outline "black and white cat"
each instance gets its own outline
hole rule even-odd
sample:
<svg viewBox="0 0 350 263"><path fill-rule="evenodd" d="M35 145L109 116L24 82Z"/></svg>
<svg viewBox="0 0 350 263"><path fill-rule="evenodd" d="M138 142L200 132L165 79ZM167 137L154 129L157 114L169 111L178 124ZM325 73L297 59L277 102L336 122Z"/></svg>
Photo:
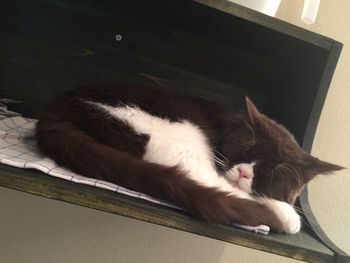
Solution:
<svg viewBox="0 0 350 263"><path fill-rule="evenodd" d="M101 84L83 87L69 92L49 104L43 111L37 125L37 136L39 148L59 164L85 176L106 180L120 185L173 203L185 209L194 216L210 221L226 224L237 223L249 225L269 225L273 230L295 233L299 231L301 226L299 216L292 206L306 183L310 181L316 174L342 169L342 167L321 161L304 152L285 128L261 113L257 109L249 99L228 109L214 102L194 97L171 93L144 87L121 84Z"/></svg>

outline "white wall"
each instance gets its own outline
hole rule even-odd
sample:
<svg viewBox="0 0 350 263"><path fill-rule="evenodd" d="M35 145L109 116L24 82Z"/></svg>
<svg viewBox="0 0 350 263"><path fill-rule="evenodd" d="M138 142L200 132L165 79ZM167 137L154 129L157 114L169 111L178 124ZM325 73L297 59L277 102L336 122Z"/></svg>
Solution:
<svg viewBox="0 0 350 263"><path fill-rule="evenodd" d="M158 226L89 209L18 192L0 187L0 262L26 262L30 263L51 262L100 262L185 262L218 262L222 263L235 262L239 263L250 262L297 262L297 261L237 246ZM350 99L350 49L350 0L321 1L320 11L317 22L311 26L305 26L298 21L301 12L302 0L283 0L278 14L279 18L334 38L344 43L345 45L321 118L313 149L313 154L326 160L350 167L350 109L349 105ZM350 180L349 171L344 171L332 176L322 176L310 184L310 201L315 213L321 224L333 241L350 253L350 194Z"/></svg>

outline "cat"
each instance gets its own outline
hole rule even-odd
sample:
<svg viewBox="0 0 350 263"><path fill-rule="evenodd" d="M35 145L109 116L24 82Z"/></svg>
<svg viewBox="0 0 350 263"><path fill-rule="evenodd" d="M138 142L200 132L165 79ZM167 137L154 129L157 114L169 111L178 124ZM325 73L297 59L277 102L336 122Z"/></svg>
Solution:
<svg viewBox="0 0 350 263"><path fill-rule="evenodd" d="M313 157L301 149L289 131L285 128L259 111L249 98L241 102L233 103L227 108L214 101L147 87L117 83L104 83L85 86L68 92L51 102L42 110L36 129L37 142L40 150L59 164L85 176L108 181L122 186L172 203L186 210L190 215L207 221L229 225L233 223L256 226L262 224L270 226L275 231L297 233L301 226L300 218L293 207L298 196L306 184L319 173L327 173L342 169L340 166L325 162Z"/></svg>

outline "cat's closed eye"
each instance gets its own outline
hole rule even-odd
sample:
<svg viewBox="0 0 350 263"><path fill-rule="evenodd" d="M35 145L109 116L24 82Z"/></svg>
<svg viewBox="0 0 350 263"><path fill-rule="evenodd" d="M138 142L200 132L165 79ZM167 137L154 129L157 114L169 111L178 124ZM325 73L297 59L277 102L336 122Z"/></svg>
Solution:
<svg viewBox="0 0 350 263"><path fill-rule="evenodd" d="M254 179L255 181L252 187L256 193L274 198L275 199L293 204L300 193L305 184L302 180L301 171L297 168L291 164L287 163L265 164L262 162L255 167L256 178Z"/></svg>

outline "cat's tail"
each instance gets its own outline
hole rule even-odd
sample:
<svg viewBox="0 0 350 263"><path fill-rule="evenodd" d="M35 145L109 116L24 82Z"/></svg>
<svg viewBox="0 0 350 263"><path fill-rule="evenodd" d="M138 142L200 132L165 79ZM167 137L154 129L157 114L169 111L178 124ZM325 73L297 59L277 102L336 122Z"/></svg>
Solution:
<svg viewBox="0 0 350 263"><path fill-rule="evenodd" d="M156 198L168 201L183 208L191 214L209 221L225 224L230 224L234 222L247 225L256 225L265 224L278 231L285 231L283 224L274 210L266 203L248 199L242 199L228 194L215 188L205 187L187 177L185 173L176 167L166 167L138 159L126 152L120 151L99 142L70 122L54 120L48 118L39 121L37 127L37 136L39 148L60 165L67 167L77 173L85 176L108 181L125 187L135 191L142 192Z"/></svg>

